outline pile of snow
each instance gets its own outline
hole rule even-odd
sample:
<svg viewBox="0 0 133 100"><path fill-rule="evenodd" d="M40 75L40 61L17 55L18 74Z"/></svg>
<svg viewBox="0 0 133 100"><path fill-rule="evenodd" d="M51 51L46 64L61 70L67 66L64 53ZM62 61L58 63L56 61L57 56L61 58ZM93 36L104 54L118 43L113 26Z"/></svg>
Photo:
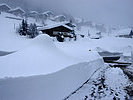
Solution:
<svg viewBox="0 0 133 100"><path fill-rule="evenodd" d="M82 63L70 66L62 70L52 74L39 76L35 76L22 78L23 77L17 78L0 79L0 88L1 86L0 92L0 96L2 99L3 100L61 100L63 99L75 90L85 82L94 72L96 70L101 67L104 67L104 64L102 60L101 59L90 62ZM46 67L51 67L49 66L41 66L45 68Z"/></svg>
<svg viewBox="0 0 133 100"><path fill-rule="evenodd" d="M108 69L105 73L106 77L105 75L106 78L105 83L105 85L106 83L109 88L109 90L112 90L112 94L109 94L107 91L106 96L107 94L106 98L103 99L105 100L109 98L112 99L115 97L117 99L124 100L127 95L126 90L125 92L125 87L130 84L128 77L126 76L125 75L121 69L119 68L110 68L112 69Z"/></svg>
<svg viewBox="0 0 133 100"><path fill-rule="evenodd" d="M35 46L37 46L42 47L40 46L47 48L55 49L56 47L52 40L48 35L44 34L41 34L32 40L30 45Z"/></svg>
<svg viewBox="0 0 133 100"><path fill-rule="evenodd" d="M0 77L9 77L26 76L37 75L44 74L42 75L52 73L67 67L71 65L83 62L87 62L98 59L101 57L96 53L91 52L87 54L87 52L83 53L84 55L76 55L76 57L66 53L57 48L50 37L42 34L37 37L26 47L21 50L20 50L15 53L2 57L0 57L0 63L1 69ZM80 53L82 54L82 52Z"/></svg>

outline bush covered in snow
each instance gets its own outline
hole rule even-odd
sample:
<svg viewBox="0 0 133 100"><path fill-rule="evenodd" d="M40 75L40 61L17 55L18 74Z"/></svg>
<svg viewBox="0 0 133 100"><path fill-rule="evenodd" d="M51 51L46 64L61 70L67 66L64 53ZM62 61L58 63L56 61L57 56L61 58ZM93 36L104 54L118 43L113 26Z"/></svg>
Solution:
<svg viewBox="0 0 133 100"><path fill-rule="evenodd" d="M32 22L29 26L27 22L27 21L23 19L21 24L17 30L17 34L18 33L23 36L28 36L30 38L35 38L39 33L37 29L37 27L35 23L33 25Z"/></svg>

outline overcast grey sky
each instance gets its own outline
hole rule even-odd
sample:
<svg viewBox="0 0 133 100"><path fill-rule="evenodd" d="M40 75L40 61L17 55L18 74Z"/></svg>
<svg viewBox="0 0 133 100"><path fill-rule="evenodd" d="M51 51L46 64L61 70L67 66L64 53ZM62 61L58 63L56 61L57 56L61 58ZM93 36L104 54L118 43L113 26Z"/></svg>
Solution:
<svg viewBox="0 0 133 100"><path fill-rule="evenodd" d="M15 6L21 6L30 9L38 10L37 9L42 11L51 10L59 14L60 13L67 13L72 15L76 17L80 17L90 21L94 21L98 23L104 23L110 25L124 25L129 26L133 25L133 20L132 22L133 16L133 0L0 0L2 2L7 2L14 5L15 2Z"/></svg>

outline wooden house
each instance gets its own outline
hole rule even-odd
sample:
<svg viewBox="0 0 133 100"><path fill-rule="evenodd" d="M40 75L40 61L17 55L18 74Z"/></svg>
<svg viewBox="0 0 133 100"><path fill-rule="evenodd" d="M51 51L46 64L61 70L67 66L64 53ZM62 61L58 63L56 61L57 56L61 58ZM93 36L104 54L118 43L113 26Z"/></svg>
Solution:
<svg viewBox="0 0 133 100"><path fill-rule="evenodd" d="M58 24L48 25L38 29L43 32L45 34L47 34L52 37L62 36L65 37L73 38L74 30L73 28L63 23L56 23Z"/></svg>

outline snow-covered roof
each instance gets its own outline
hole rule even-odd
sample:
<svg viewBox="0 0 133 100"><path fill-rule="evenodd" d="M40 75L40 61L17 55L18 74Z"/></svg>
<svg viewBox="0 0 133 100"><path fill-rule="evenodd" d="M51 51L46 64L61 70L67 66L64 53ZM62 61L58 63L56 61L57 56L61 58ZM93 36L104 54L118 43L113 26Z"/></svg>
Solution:
<svg viewBox="0 0 133 100"><path fill-rule="evenodd" d="M119 35L129 35L132 29L130 28L125 28L127 29L122 29L117 31L116 34Z"/></svg>
<svg viewBox="0 0 133 100"><path fill-rule="evenodd" d="M28 13L33 14L38 14L38 12L36 11L31 11Z"/></svg>
<svg viewBox="0 0 133 100"><path fill-rule="evenodd" d="M0 5L1 6L5 6L9 8L10 10L11 8L11 7L4 3L3 3L1 4Z"/></svg>
<svg viewBox="0 0 133 100"><path fill-rule="evenodd" d="M18 7L14 9L12 9L8 12L12 12L20 10L20 12L21 10L24 14L25 12L22 8Z"/></svg>
<svg viewBox="0 0 133 100"><path fill-rule="evenodd" d="M57 19L62 17L66 18L66 16L62 15L58 15L56 16L52 19Z"/></svg>
<svg viewBox="0 0 133 100"><path fill-rule="evenodd" d="M45 26L41 28L38 29L41 30L45 30L57 27L62 26L67 28L71 30L72 30L74 29L68 26L64 24L66 23L55 23L57 24L53 24Z"/></svg>
<svg viewBox="0 0 133 100"><path fill-rule="evenodd" d="M53 14L53 12L51 11L47 11L42 13L43 14L51 14L49 13Z"/></svg>

